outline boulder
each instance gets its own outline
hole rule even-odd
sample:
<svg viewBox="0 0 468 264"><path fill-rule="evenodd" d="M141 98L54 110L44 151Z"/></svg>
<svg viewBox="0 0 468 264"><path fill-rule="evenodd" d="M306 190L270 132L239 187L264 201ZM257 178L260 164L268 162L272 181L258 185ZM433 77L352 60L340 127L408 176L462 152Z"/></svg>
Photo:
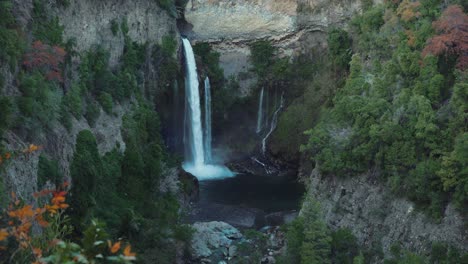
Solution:
<svg viewBox="0 0 468 264"><path fill-rule="evenodd" d="M213 261L223 261L232 258L231 254L235 254L236 249L232 248L234 242L239 240L243 237L239 230L232 226L224 222L197 222L192 225L195 231L192 239L191 256L194 261L198 261L204 259L209 259Z"/></svg>

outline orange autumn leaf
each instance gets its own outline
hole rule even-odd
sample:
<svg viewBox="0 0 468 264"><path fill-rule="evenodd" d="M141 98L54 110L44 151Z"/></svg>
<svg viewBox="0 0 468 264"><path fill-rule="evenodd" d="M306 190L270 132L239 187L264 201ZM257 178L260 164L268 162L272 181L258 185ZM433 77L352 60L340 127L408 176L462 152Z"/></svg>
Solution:
<svg viewBox="0 0 468 264"><path fill-rule="evenodd" d="M135 257L136 255L135 253L131 252L131 246L129 245L127 245L124 250L123 254L125 255L123 256L130 257Z"/></svg>
<svg viewBox="0 0 468 264"><path fill-rule="evenodd" d="M115 254L120 248L121 244L120 240L119 242L116 242L110 249L111 253Z"/></svg>
<svg viewBox="0 0 468 264"><path fill-rule="evenodd" d="M0 229L0 241L2 241L6 239L9 235L9 233L5 230L7 229Z"/></svg>
<svg viewBox="0 0 468 264"><path fill-rule="evenodd" d="M24 207L14 211L8 212L8 215L11 217L15 218L22 219L26 218L31 217L34 215L34 212L32 208L32 205L26 205Z"/></svg>
<svg viewBox="0 0 468 264"><path fill-rule="evenodd" d="M8 151L5 155L5 159L10 159L11 157L11 155Z"/></svg>
<svg viewBox="0 0 468 264"><path fill-rule="evenodd" d="M61 196L57 196L53 198L52 199L52 203L55 204L59 204L64 202L65 201L65 197Z"/></svg>
<svg viewBox="0 0 468 264"><path fill-rule="evenodd" d="M37 248L33 247L32 250L34 255L39 258L42 257L42 250L39 248Z"/></svg>

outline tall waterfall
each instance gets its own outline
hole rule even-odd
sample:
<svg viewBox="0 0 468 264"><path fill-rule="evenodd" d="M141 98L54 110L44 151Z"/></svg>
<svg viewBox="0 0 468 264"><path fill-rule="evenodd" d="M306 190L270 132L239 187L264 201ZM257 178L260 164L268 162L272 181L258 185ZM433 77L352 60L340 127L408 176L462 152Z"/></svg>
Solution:
<svg viewBox="0 0 468 264"><path fill-rule="evenodd" d="M257 121L257 125L256 132L257 134L261 132L262 128L263 116L263 106L264 92L264 88L261 89L259 104L258 111Z"/></svg>
<svg viewBox="0 0 468 264"><path fill-rule="evenodd" d="M194 53L189 41L187 39L183 39L183 44L186 57L186 61L187 73L185 81L186 81L186 95L188 103L188 109L186 109L188 115L188 119L190 123L190 139L189 146L192 154L191 161L195 167L202 166L204 163L204 156L203 139L201 119L201 115L199 90L199 84L196 65Z"/></svg>
<svg viewBox="0 0 468 264"><path fill-rule="evenodd" d="M205 162L209 164L212 160L212 130L211 117L212 113L211 106L211 89L210 82L208 77L206 77L205 82L205 125L204 129L205 133L205 140L204 144L205 152Z"/></svg>
<svg viewBox="0 0 468 264"><path fill-rule="evenodd" d="M284 91L281 96L280 103L279 107L277 109L274 113L273 117L272 118L270 129L267 135L263 138L262 143L262 152L265 156L266 150L266 144L267 140L276 128L278 119L278 115L282 108L283 108L284 102Z"/></svg>
<svg viewBox="0 0 468 264"><path fill-rule="evenodd" d="M186 95L185 124L184 143L186 147L185 160L183 167L186 171L194 175L200 180L212 179L230 177L235 175L229 169L224 166L218 165L210 165L206 163L205 151L209 151L209 158L211 159L211 106L206 106L211 104L210 93L205 93L205 107L208 107L205 112L205 130L210 130L203 133L199 89L199 84L195 58L192 47L188 39L183 38L183 43L186 61L186 76L185 81ZM202 135L206 136L205 141ZM209 121L209 127L207 124Z"/></svg>

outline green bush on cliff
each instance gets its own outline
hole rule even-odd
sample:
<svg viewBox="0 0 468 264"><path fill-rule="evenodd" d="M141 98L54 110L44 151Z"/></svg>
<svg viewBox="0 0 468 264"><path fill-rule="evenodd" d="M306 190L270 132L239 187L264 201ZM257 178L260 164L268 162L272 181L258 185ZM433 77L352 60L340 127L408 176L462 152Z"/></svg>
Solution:
<svg viewBox="0 0 468 264"><path fill-rule="evenodd" d="M74 155L70 167L70 173L72 180L72 187L70 191L71 196L69 214L70 214L75 231L78 235L82 230L82 225L86 224L95 205L95 197L98 183L101 181L104 170L101 158L98 152L96 140L91 131L87 130L83 130L77 136Z"/></svg>
<svg viewBox="0 0 468 264"><path fill-rule="evenodd" d="M313 200L311 196L306 196L300 216L289 225L287 229L287 233L286 237L288 246L285 259L290 263L314 264L325 263L331 263L331 241L330 232L322 218L318 203Z"/></svg>
<svg viewBox="0 0 468 264"><path fill-rule="evenodd" d="M48 181L55 186L60 186L63 177L59 169L59 166L57 161L52 159L50 159L43 155L42 154L39 158L38 170L37 179L37 186L38 190L41 190Z"/></svg>
<svg viewBox="0 0 468 264"><path fill-rule="evenodd" d="M46 9L44 1L39 0L34 0L33 5L34 5L33 12L33 17L34 23L32 24L33 28L33 34L37 40L40 40L45 43L52 45L62 45L63 41L62 39L64 27L60 25L58 17L50 18Z"/></svg>
<svg viewBox="0 0 468 264"><path fill-rule="evenodd" d="M372 168L377 168L383 177L395 192L406 195L436 220L443 216L446 205L451 200L463 211L467 203L466 172L459 169L465 165L461 160L468 160L465 137L467 126L463 121L466 117L466 104L460 104L465 96L467 73L456 69L454 63L444 57L422 56L423 45L430 36L427 26L434 19L434 14L440 14L439 5L425 4L418 7L418 20L411 20L416 16L412 9L403 3L395 10L381 6L375 6L354 19L358 49L363 54L355 54L350 64L350 72L344 87L337 92L333 99L333 106L323 110L321 120L317 126L307 132L310 141L303 147L319 166L322 173L342 176L362 174Z"/></svg>
<svg viewBox="0 0 468 264"><path fill-rule="evenodd" d="M351 43L352 41L349 36L347 32L341 29L335 29L337 28L331 30L328 34L328 44L329 54L332 59L333 63L335 66L345 70L349 68L349 63L351 59L352 52L351 47Z"/></svg>
<svg viewBox="0 0 468 264"><path fill-rule="evenodd" d="M11 0L2 0L0 3L0 61L9 64L11 69L15 67L23 52L24 48L24 42L20 36L18 31L15 19L11 12L12 6Z"/></svg>

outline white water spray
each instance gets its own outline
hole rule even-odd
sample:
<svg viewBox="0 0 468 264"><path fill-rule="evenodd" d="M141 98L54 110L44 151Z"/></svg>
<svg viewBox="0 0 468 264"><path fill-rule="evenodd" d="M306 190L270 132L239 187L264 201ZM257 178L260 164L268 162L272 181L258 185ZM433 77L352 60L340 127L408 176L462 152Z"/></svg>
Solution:
<svg viewBox="0 0 468 264"><path fill-rule="evenodd" d="M210 165L206 164L205 155L205 147L202 128L198 77L194 53L190 42L184 38L183 43L186 60L186 76L185 80L186 84L186 107L185 112L186 123L185 125L188 133L185 133L184 143L187 147L186 155L186 159L183 165L184 170L196 176L199 180L216 179L235 176L226 166ZM211 110L204 114L208 115ZM211 148L211 139L210 141L210 150ZM211 115L210 118L210 125L211 123ZM210 139L211 137L211 130L210 133Z"/></svg>
<svg viewBox="0 0 468 264"><path fill-rule="evenodd" d="M205 140L204 144L205 152L205 162L207 163L211 163L212 161L212 126L211 117L212 113L211 106L211 89L210 82L208 77L207 76L204 83L205 85L205 131Z"/></svg>
<svg viewBox="0 0 468 264"><path fill-rule="evenodd" d="M284 103L284 91L281 96L279 108L274 112L271 123L270 130L267 135L263 138L262 143L262 152L264 156L266 152L266 144L267 140L276 128L277 124L278 116L279 113L283 107Z"/></svg>
<svg viewBox="0 0 468 264"><path fill-rule="evenodd" d="M264 88L261 89L259 104L258 110L257 123L256 133L258 134L261 132L263 125L263 106L264 92Z"/></svg>

